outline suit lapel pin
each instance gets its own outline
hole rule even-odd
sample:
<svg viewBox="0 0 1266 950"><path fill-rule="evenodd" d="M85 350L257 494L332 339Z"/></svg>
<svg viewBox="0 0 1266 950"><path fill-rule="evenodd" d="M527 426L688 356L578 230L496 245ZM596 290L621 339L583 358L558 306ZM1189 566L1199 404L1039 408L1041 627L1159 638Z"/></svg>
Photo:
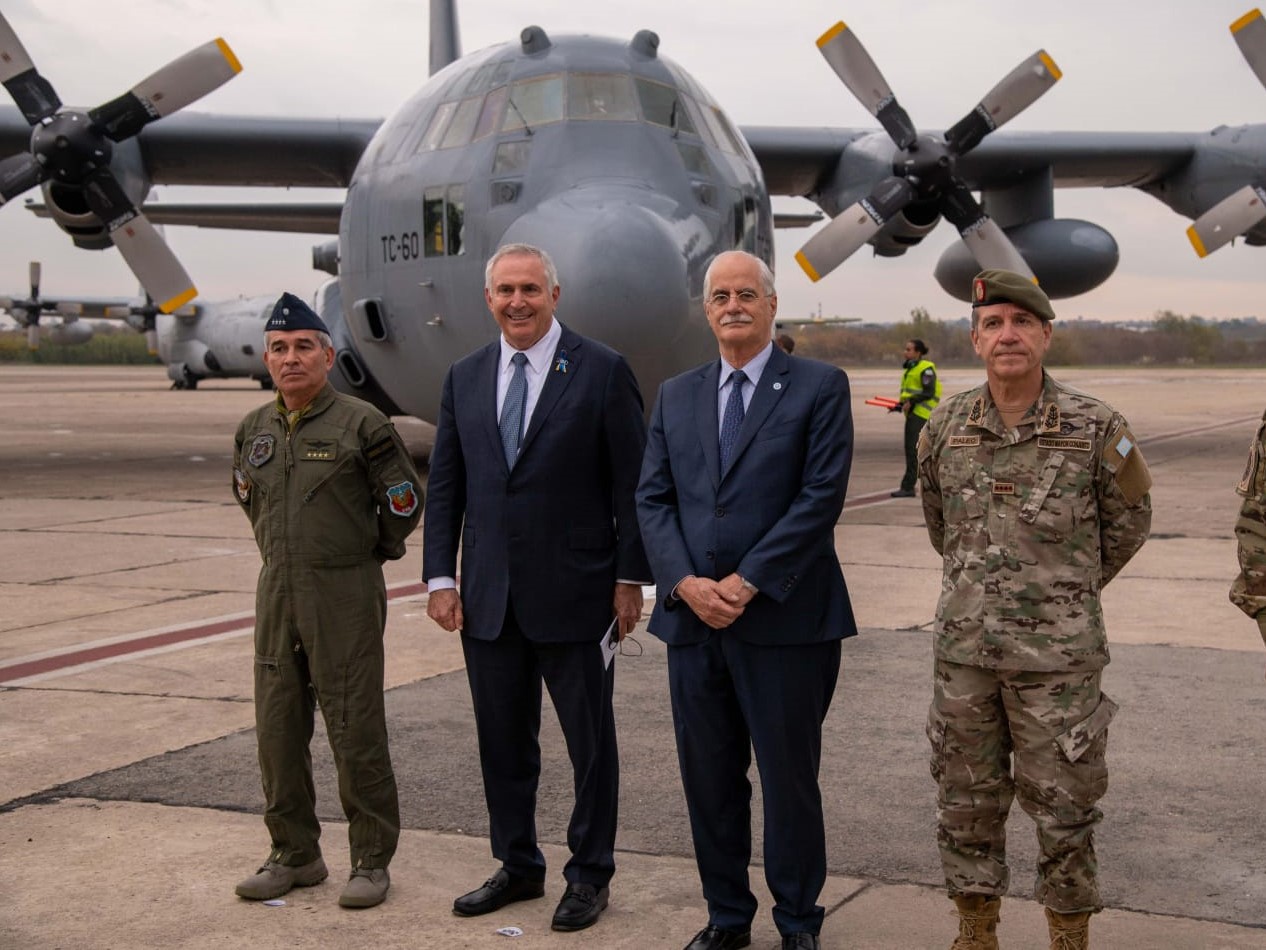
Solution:
<svg viewBox="0 0 1266 950"><path fill-rule="evenodd" d="M566 374L569 369L569 361L565 350L560 350L557 355L554 367L554 372L559 372Z"/></svg>
<svg viewBox="0 0 1266 950"><path fill-rule="evenodd" d="M772 388L776 391L780 391L782 387L782 382L774 382Z"/></svg>

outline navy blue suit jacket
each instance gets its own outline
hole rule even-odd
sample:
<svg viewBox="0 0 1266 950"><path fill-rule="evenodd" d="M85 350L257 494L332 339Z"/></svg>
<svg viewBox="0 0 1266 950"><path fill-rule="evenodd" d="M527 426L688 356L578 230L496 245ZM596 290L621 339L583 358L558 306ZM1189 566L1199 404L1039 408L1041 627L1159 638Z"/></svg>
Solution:
<svg viewBox="0 0 1266 950"><path fill-rule="evenodd" d="M850 636L858 632L834 544L834 528L842 510L852 458L853 434L848 379L841 370L816 361L789 356L775 346L746 413L728 470L720 471L718 441L719 359L663 383L654 408L637 495L638 516L659 595L650 623L651 632L671 645L704 642L712 632L685 604L670 596L673 589L688 574L720 580L735 571L760 589L737 621L725 630L742 640L762 644L812 643Z"/></svg>
<svg viewBox="0 0 1266 950"><path fill-rule="evenodd" d="M637 525L633 494L645 440L644 406L632 371L618 352L564 328L512 470L506 465L495 406L500 342L495 341L452 365L445 380L429 474L425 507L423 577L456 576L459 541L461 545L460 581L465 635L490 641L500 634L509 600L525 637L541 642L599 641L612 620L616 580L647 581L650 575Z"/></svg>

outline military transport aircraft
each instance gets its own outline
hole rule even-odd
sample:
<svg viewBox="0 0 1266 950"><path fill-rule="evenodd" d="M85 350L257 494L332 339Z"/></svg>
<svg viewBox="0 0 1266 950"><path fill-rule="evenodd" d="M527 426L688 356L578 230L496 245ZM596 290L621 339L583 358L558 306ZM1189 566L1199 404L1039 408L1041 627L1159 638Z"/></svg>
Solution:
<svg viewBox="0 0 1266 950"><path fill-rule="evenodd" d="M271 389L272 382L262 360L262 328L279 295L250 297L218 302L204 301L184 304L170 314L164 314L143 289L137 297L111 296L54 296L41 293L41 264L36 260L29 265L30 290L26 296L0 296L0 310L8 313L27 333L29 347L37 349L42 338L61 344L82 344L94 337L94 320L122 320L146 337L149 351L165 364L174 389L194 389L203 378L250 378Z"/></svg>
<svg viewBox="0 0 1266 950"><path fill-rule="evenodd" d="M531 25L514 41L460 57L453 0L432 0L431 79L387 121L273 119L171 114L233 76L237 59L223 41L213 41L166 66L128 93L93 110L65 108L6 22L0 19L0 77L21 111L0 110L0 197L9 202L39 183L46 212L81 247L117 245L154 298L173 308L189 282L151 225L161 222L337 234L337 240L317 248L314 263L338 276L320 290L317 303L337 339L336 383L392 411L435 419L442 376L453 360L487 340L491 329L481 299L483 261L502 242L527 241L547 247L567 277L562 314L571 326L625 352L648 393L663 379L716 353L700 311L704 267L716 252L740 246L772 260L774 226L781 223L771 211L770 194L807 197L834 218L796 256L811 276L825 274L867 243L880 255L904 255L946 217L964 238L940 258L935 275L948 292L960 297L980 264L1029 269L1053 297L1074 296L1102 283L1117 265L1116 241L1098 224L1053 217L1053 187L1136 186L1195 220L1247 185L1259 184L1266 150L1266 125L1192 133L997 133L993 131L1035 101L1059 78L1059 68L1043 50L1023 60L948 132L919 132L852 30L842 23L826 31L818 48L849 90L874 114L882 129L747 127L740 131L689 73L659 52L659 37L646 29L626 39L552 35ZM144 205L151 184L346 187L345 201L304 205ZM1211 230L1242 227L1248 244L1266 244L1266 223L1223 214ZM1251 14L1234 35L1252 61L1266 45Z"/></svg>

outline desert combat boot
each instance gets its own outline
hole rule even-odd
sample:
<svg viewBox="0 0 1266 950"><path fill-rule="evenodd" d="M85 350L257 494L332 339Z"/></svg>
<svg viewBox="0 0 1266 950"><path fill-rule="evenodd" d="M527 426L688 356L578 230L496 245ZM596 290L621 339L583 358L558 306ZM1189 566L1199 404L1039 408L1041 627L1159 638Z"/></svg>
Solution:
<svg viewBox="0 0 1266 950"><path fill-rule="evenodd" d="M1088 932L1090 913L1086 912L1067 914L1059 913L1045 907L1051 941L1049 950L1087 950L1090 946Z"/></svg>
<svg viewBox="0 0 1266 950"><path fill-rule="evenodd" d="M954 895L953 899L956 905L959 919L959 933L949 950L999 950L999 945L996 935L996 930L1000 916L1001 898L975 894Z"/></svg>

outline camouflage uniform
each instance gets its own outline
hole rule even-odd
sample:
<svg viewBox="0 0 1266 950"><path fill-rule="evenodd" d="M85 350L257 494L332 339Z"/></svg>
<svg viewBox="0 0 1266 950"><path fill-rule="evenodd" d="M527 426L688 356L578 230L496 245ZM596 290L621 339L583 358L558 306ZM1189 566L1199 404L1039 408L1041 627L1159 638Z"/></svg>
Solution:
<svg viewBox="0 0 1266 950"><path fill-rule="evenodd" d="M306 408L288 414L280 400L248 414L235 433L234 496L250 518L263 562L257 584L255 642L255 701L259 762L266 801L265 820L273 841L270 861L291 866L305 865L321 855L310 754L315 705L321 707L338 773L340 799L348 820L352 869L387 867L400 835L397 790L389 755L383 696L386 593L381 563L404 556L406 539L421 517L417 471L391 422L368 403L337 393L327 384Z"/></svg>
<svg viewBox="0 0 1266 950"><path fill-rule="evenodd" d="M919 456L923 505L931 542L944 559L944 576L936 623L934 696L928 720L932 773L938 785L938 842L950 894L1002 895L1008 888L1004 827L1013 794L1036 822L1040 852L1036 899L1061 914L1100 909L1092 835L1101 814L1095 804L1107 789L1106 730L1117 706L1100 691L1100 672L1109 660L1099 598L1101 589L1145 542L1150 526L1150 475L1124 419L1102 402L1061 385L1044 372L1041 396L1012 431L1004 424L986 386L950 397L934 412L920 439Z"/></svg>
<svg viewBox="0 0 1266 950"><path fill-rule="evenodd" d="M1236 489L1244 499L1235 529L1238 542L1238 553L1241 570L1231 587L1230 600L1248 615L1256 618L1264 641L1266 641L1266 413L1252 444L1244 475Z"/></svg>

